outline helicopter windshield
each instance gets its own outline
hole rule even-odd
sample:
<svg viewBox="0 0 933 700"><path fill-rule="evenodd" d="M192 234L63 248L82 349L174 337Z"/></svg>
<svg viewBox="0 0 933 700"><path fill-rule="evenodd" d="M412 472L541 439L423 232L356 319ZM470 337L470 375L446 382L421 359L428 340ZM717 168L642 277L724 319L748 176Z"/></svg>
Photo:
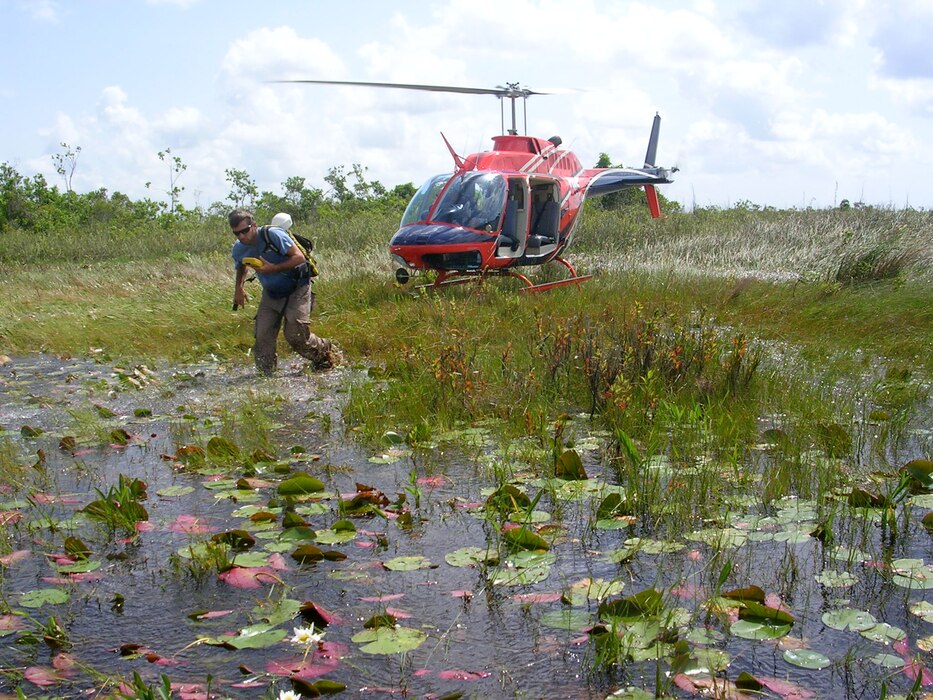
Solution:
<svg viewBox="0 0 933 700"><path fill-rule="evenodd" d="M434 210L433 221L441 223L447 223L470 228L489 231L498 230L500 218L504 207L507 190L505 179L500 174L485 172L481 173L473 172L457 177L450 185Z"/></svg>
<svg viewBox="0 0 933 700"><path fill-rule="evenodd" d="M402 218L401 226L426 221L430 212L431 207L443 187L453 175L448 173L434 176L422 185L409 203Z"/></svg>

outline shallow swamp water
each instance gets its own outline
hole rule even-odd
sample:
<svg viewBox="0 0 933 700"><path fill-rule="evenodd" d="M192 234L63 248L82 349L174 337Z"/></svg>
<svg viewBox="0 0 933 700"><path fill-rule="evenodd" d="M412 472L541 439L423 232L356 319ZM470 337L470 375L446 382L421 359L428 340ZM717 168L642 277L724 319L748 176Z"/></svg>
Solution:
<svg viewBox="0 0 933 700"><path fill-rule="evenodd" d="M341 423L340 405L357 369L313 375L293 364L272 380L257 380L252 370L213 365L146 368L40 356L13 359L0 368L3 477L0 484L0 693L57 698L136 696L166 675L177 698L272 698L287 690L352 697L605 698L680 697L871 698L933 688L933 542L922 518L933 510L929 488L916 488L888 509L868 492L831 511L836 539L819 536L827 517L825 503L786 497L763 508L753 492L735 496L721 518L671 539L652 530L652 523L611 508L622 488L604 436L582 416L572 419L573 449L586 478L543 478L540 444L500 444L493 426L468 426L411 448L391 432L376 448L354 439ZM896 459L903 464L931 459L933 436L928 405L906 424ZM646 456L642 467L676 488L672 465L661 456ZM324 637L296 639L311 626ZM765 444L753 458L769 460Z"/></svg>

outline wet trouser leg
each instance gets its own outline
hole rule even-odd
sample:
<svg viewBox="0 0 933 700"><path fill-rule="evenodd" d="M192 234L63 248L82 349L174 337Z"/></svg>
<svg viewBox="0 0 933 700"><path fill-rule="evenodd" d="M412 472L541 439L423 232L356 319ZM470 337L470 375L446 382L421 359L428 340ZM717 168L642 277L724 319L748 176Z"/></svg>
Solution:
<svg viewBox="0 0 933 700"><path fill-rule="evenodd" d="M279 330L281 326L287 299L274 299L263 292L255 318L254 329L254 359L257 369L261 374L270 375L275 370L277 363L276 347Z"/></svg>
<svg viewBox="0 0 933 700"><path fill-rule="evenodd" d="M310 331L310 314L314 307L315 297L310 284L305 284L295 290L288 298L283 310L284 320L284 335L286 340L295 352L312 361L317 367L327 364L329 360L328 352L331 344Z"/></svg>

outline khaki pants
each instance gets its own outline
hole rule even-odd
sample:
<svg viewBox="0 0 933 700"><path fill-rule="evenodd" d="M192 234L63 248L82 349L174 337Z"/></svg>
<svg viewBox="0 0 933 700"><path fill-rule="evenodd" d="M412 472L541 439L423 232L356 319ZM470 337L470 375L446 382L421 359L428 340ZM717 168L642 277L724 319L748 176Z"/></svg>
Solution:
<svg viewBox="0 0 933 700"><path fill-rule="evenodd" d="M324 366L328 360L329 342L318 337L310 331L310 314L315 304L315 296L309 283L298 288L285 299L274 299L263 292L255 318L254 333L255 338L254 355L256 367L261 374L270 375L275 370L277 363L276 347L278 334L284 319L284 337L295 352L311 361L317 366Z"/></svg>

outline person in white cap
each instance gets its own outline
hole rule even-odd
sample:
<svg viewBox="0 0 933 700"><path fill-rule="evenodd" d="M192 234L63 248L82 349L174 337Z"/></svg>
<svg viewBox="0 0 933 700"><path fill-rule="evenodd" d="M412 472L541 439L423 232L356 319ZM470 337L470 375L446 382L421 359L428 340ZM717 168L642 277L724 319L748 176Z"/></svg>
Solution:
<svg viewBox="0 0 933 700"><path fill-rule="evenodd" d="M311 361L316 369L326 369L334 366L332 341L316 336L310 329L310 314L315 304L315 296L310 284L310 268L302 252L288 233L293 221L287 213L276 214L271 226L257 227L252 212L238 207L228 214L228 222L237 240L232 249L236 270L233 309L243 306L248 299L243 285L249 267L254 267L263 290L254 324L254 359L258 372L271 376L277 365L277 338L284 321L284 337L295 352Z"/></svg>

